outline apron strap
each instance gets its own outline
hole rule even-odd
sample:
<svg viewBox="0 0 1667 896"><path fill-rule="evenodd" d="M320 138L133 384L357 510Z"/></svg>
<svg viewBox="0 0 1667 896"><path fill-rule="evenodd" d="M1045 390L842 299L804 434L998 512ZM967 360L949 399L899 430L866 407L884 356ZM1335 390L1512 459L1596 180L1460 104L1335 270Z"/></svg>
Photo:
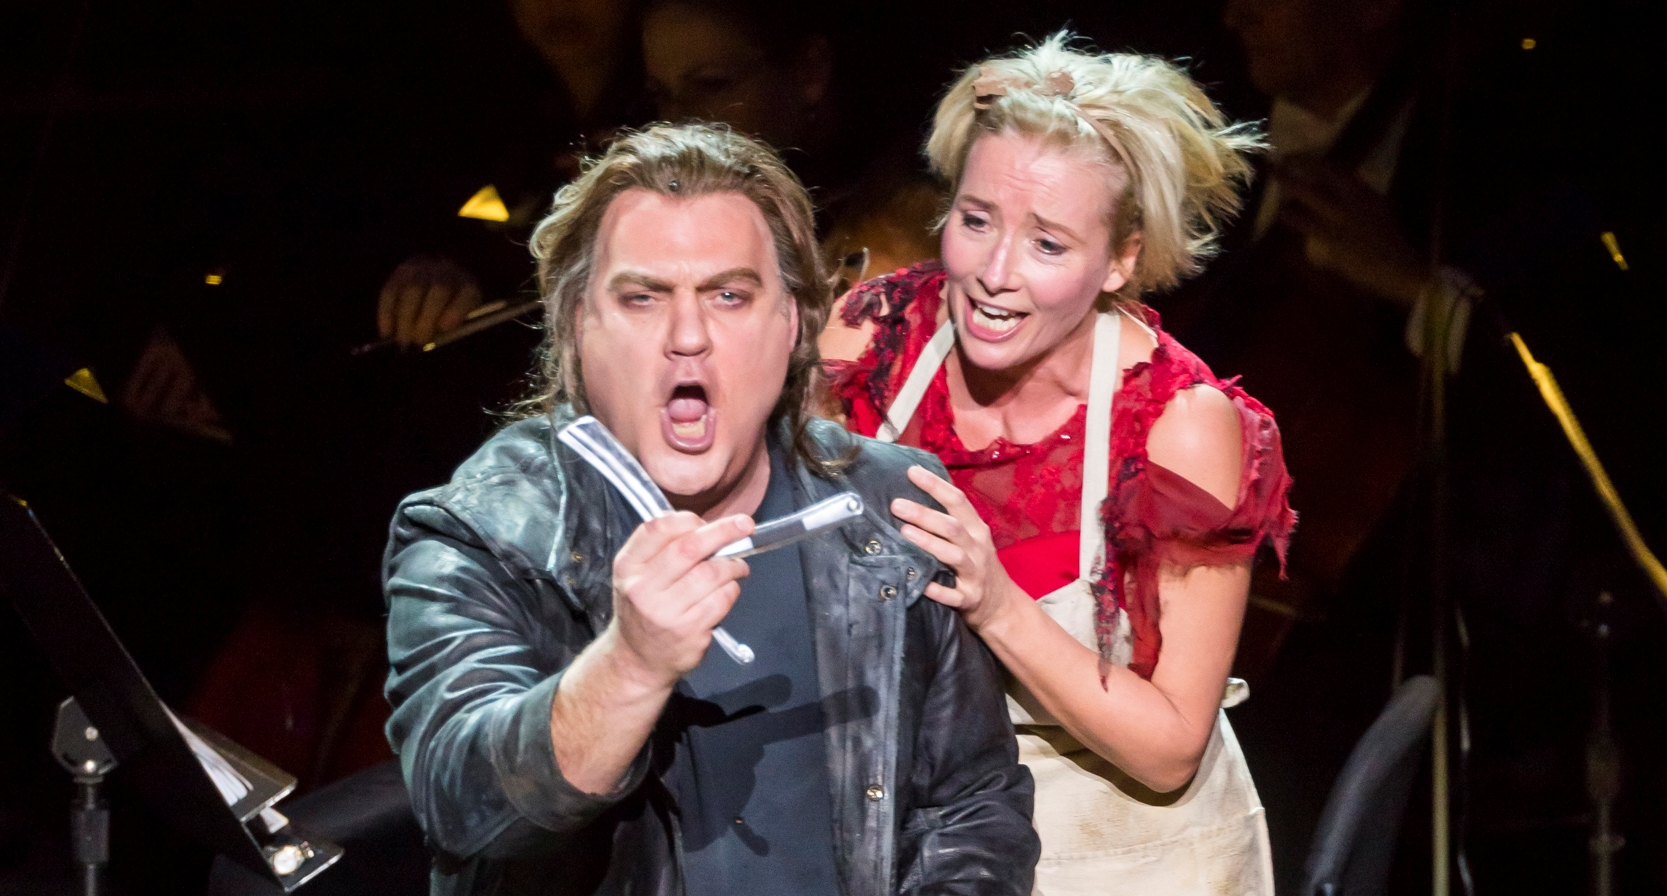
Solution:
<svg viewBox="0 0 1667 896"><path fill-rule="evenodd" d="M1118 389L1121 371L1119 360L1121 336L1121 314L1101 312L1096 319L1086 417L1079 529L1079 579L1092 582L1093 571L1103 553L1105 538L1099 510L1109 491L1111 410L1113 399Z"/></svg>
<svg viewBox="0 0 1667 896"><path fill-rule="evenodd" d="M1098 512L1109 491L1111 407L1121 379L1120 350L1122 313L1110 312L1097 314L1086 415L1083 478L1080 509L1079 578L1089 581L1104 549L1104 529ZM955 334L952 321L945 321L926 344L889 409L875 437L882 442L894 442L909 424L930 383L954 346Z"/></svg>
<svg viewBox="0 0 1667 896"><path fill-rule="evenodd" d="M955 333L952 321L946 320L925 346L892 404L876 434L878 440L889 443L897 441L908 424L936 373L947 357L954 344Z"/></svg>

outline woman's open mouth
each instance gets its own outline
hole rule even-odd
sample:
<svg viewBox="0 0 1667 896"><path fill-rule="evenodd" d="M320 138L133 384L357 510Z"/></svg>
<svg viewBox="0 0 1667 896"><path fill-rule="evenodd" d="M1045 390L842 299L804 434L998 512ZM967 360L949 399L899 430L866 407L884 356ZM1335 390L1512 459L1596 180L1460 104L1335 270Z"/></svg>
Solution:
<svg viewBox="0 0 1667 896"><path fill-rule="evenodd" d="M667 443L679 450L689 452L702 452L712 444L715 433L715 412L708 402L705 388L698 384L684 384L676 387L662 412L662 431Z"/></svg>
<svg viewBox="0 0 1667 896"><path fill-rule="evenodd" d="M968 301L970 312L967 317L966 326L974 337L987 341L999 341L1011 335L1029 314L1013 311L978 302L969 298Z"/></svg>

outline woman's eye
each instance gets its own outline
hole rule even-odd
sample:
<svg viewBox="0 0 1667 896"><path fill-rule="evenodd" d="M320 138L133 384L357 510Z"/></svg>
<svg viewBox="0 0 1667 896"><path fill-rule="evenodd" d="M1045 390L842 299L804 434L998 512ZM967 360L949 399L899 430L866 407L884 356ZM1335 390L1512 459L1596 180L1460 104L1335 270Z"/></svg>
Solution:
<svg viewBox="0 0 1667 896"><path fill-rule="evenodd" d="M981 215L969 212L962 212L962 225L973 230L981 229L986 226L988 222L986 218Z"/></svg>
<svg viewBox="0 0 1667 896"><path fill-rule="evenodd" d="M1036 241L1036 245L1044 254L1054 256L1060 255L1065 252L1067 247L1062 244L1050 239L1043 238Z"/></svg>

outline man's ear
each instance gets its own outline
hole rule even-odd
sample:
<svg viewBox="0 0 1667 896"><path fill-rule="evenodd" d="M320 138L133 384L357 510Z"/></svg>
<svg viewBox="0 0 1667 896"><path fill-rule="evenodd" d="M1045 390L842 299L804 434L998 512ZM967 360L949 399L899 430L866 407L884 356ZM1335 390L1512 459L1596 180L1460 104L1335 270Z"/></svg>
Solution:
<svg viewBox="0 0 1667 896"><path fill-rule="evenodd" d="M1143 244L1143 235L1136 231L1125 240L1117 257L1114 258L1101 289L1102 293L1114 293L1128 283L1134 272Z"/></svg>

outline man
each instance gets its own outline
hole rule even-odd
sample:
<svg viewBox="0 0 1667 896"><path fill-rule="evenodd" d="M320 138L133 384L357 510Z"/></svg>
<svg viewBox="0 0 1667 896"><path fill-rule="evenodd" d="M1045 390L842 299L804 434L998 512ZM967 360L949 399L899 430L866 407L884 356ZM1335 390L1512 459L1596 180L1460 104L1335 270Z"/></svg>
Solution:
<svg viewBox="0 0 1667 896"><path fill-rule="evenodd" d="M805 192L777 158L752 140L706 126L658 127L622 139L558 198L532 240L551 331L541 415L508 426L459 469L450 485L409 497L396 513L386 563L393 714L387 732L402 761L415 811L436 851L435 893L1028 893L1039 846L1030 825L1031 781L1018 764L992 659L949 610L919 596L942 567L901 538L885 511L894 497L927 500L904 476L911 463L942 469L924 454L855 438L803 412L817 362L814 344L830 305ZM595 413L640 461L679 512L642 525L606 482L553 437L576 412ZM772 518L848 488L864 496L866 515L836 532L742 561L711 556L753 530L751 517ZM709 646L720 621L758 654L748 666Z"/></svg>

